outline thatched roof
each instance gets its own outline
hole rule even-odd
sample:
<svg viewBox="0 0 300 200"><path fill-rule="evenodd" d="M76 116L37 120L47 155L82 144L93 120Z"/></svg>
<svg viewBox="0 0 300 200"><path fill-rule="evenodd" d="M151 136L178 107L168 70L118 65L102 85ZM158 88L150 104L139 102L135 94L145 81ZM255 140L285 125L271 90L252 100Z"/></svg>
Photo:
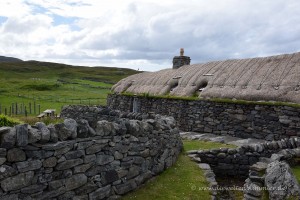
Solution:
<svg viewBox="0 0 300 200"><path fill-rule="evenodd" d="M176 96L191 96L198 95L202 97L221 98L230 98L250 100L282 101L300 103L300 53L288 54L261 58L237 59L221 61L217 61L200 64L187 65L183 66L178 69L167 69L156 72L146 72L139 74L133 75L123 79L113 86L113 91L118 93L125 92L140 94L145 93L153 95L164 95L168 94Z"/></svg>

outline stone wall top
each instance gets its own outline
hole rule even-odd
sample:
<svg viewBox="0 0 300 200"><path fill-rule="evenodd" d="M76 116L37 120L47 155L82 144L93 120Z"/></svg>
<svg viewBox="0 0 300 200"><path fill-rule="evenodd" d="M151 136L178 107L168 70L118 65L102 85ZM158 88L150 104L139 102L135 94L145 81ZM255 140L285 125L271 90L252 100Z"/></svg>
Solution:
<svg viewBox="0 0 300 200"><path fill-rule="evenodd" d="M88 200L101 199L116 199L126 193L135 189L146 181L160 173L167 168L174 164L182 148L182 144L178 129L173 118L158 116L151 118L138 120L126 118L118 118L114 114L115 119L110 121L102 119L96 122L93 128L86 119L75 119L66 118L63 123L48 126L39 122L32 126L25 124L18 125L14 127L0 127L0 199L76 199ZM84 111L96 109L84 107Z"/></svg>

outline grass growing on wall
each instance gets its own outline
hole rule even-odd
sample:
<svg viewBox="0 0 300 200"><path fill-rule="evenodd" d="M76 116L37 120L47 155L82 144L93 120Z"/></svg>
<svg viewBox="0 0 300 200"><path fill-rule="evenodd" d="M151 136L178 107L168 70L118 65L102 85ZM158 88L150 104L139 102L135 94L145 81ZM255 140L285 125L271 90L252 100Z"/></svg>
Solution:
<svg viewBox="0 0 300 200"><path fill-rule="evenodd" d="M197 101L204 101L220 103L240 104L241 105L261 105L280 106L287 106L296 108L300 108L300 104L288 102L272 101L259 101L239 100L235 99L217 98L200 98L197 96L181 96L161 95L152 95L148 93L139 94L135 94L126 92L122 93L121 94L121 95L133 97L133 96L142 97L150 99L171 99L178 100ZM112 94L114 93L109 93Z"/></svg>
<svg viewBox="0 0 300 200"><path fill-rule="evenodd" d="M191 161L189 157L185 154L181 153L175 165L174 165L155 178L154 180L149 181L141 188L122 197L123 200L141 200L147 200L210 200L211 199L209 191L199 190L200 187L208 187L208 184L204 176L203 171L199 168L195 162ZM199 141L194 141L184 140L184 151L192 150L197 149L206 149L226 147L236 147L233 145L228 145L219 143Z"/></svg>

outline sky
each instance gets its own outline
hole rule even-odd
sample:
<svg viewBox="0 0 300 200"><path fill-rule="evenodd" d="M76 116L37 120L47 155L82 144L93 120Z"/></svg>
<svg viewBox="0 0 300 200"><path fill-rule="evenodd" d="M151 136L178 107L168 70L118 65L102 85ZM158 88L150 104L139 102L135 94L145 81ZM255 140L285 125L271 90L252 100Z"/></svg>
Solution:
<svg viewBox="0 0 300 200"><path fill-rule="evenodd" d="M258 57L297 52L300 51L300 0L190 0L186 1L180 0L0 0L0 55L16 57L25 60L34 60L54 62L85 66L100 66L119 67L137 69L145 71L155 71L172 67L172 57L179 55L179 49L184 47L186 55L191 57L191 64L220 60L242 58Z"/></svg>

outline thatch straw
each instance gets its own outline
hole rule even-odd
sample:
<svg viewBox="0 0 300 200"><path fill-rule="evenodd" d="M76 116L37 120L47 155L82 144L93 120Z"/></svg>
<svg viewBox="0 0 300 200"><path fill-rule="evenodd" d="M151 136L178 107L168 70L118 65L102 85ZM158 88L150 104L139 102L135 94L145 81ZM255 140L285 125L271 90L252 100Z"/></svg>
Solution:
<svg viewBox="0 0 300 200"><path fill-rule="evenodd" d="M156 72L147 72L130 76L122 80L113 86L113 91L118 93L127 92L139 94L146 93L153 95L164 95L168 94L176 96L191 96L200 93L200 97L229 98L242 99L249 100L282 101L300 103L300 53L289 54L260 58L229 60L182 66L178 69L167 69ZM199 93L199 88L208 85Z"/></svg>

